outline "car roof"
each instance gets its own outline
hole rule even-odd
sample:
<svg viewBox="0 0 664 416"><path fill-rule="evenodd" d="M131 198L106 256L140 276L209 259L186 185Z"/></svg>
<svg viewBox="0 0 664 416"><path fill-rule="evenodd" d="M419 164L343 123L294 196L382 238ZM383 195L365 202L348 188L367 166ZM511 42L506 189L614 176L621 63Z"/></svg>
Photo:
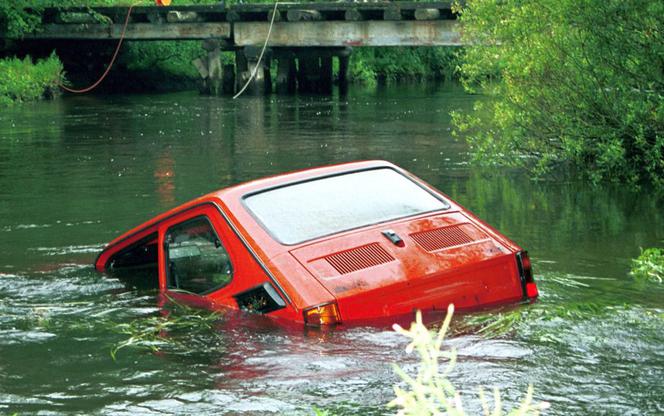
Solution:
<svg viewBox="0 0 664 416"><path fill-rule="evenodd" d="M390 162L379 160L351 162L314 168L309 168L267 177L243 183L222 189L209 194L223 200L231 198L242 198L247 195L273 188L309 180L319 178L357 171L380 168L390 168L403 172L403 170Z"/></svg>
<svg viewBox="0 0 664 416"><path fill-rule="evenodd" d="M213 203L217 205L221 205L227 215L227 219L233 221L236 225L248 222L255 223L255 221L242 205L242 200L244 196L257 192L293 183L339 174L378 168L390 168L406 173L402 169L389 162L380 160L350 162L341 164L305 169L258 179L214 191L175 207L133 228L112 240L106 245L105 250L148 228L152 227L162 221L190 208L207 203ZM265 234L268 239L281 246L278 242L274 241L269 235ZM248 233L244 227L240 227L246 237ZM263 234L252 227L252 232L257 231L259 235ZM249 240L264 240L252 238ZM258 224L251 224L257 226L262 230Z"/></svg>

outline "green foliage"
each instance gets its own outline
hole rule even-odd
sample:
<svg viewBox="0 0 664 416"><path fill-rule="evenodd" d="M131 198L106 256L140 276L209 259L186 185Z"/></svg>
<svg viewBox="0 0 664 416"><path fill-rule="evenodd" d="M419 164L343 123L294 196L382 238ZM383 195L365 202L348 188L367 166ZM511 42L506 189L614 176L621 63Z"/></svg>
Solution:
<svg viewBox="0 0 664 416"><path fill-rule="evenodd" d="M178 346L178 340L177 335L183 332L188 336L199 332L209 333L213 328L213 324L219 320L221 313L195 309L171 300L169 304L169 310L165 310L163 314L136 319L129 323L116 324L111 328L115 331L128 336L128 338L116 344L111 350L110 355L115 361L119 350L129 347L158 352L165 348L173 348ZM184 346L182 350L187 351L191 348Z"/></svg>
<svg viewBox="0 0 664 416"><path fill-rule="evenodd" d="M0 2L0 37L7 37L16 38L21 37L26 33L34 31L41 21L41 12L43 7L34 1L26 0L13 0L15 1ZM31 7L30 11L26 10L27 7Z"/></svg>
<svg viewBox="0 0 664 416"><path fill-rule="evenodd" d="M374 84L379 80L387 81L434 79L453 79L454 71L458 61L457 50L443 47L432 48L426 47L395 47L393 48L358 48L353 51L350 62L349 71L350 79L356 82Z"/></svg>
<svg viewBox="0 0 664 416"><path fill-rule="evenodd" d="M157 41L155 42L127 42L127 47L123 56L123 60L126 64L127 69L131 71L156 70L172 74L193 77L197 75L191 61L202 55L202 49L199 42L195 41L170 42L166 41Z"/></svg>
<svg viewBox="0 0 664 416"><path fill-rule="evenodd" d="M48 58L34 63L29 56L22 60L17 58L9 58L0 60L0 101L0 105L6 105L17 102L31 101L46 97L51 97L59 92L59 85L63 70L62 65L57 56L52 55Z"/></svg>
<svg viewBox="0 0 664 416"><path fill-rule="evenodd" d="M394 330L412 340L405 350L409 353L416 350L420 357L420 364L417 376L413 378L395 364L395 371L407 385L409 389L405 390L397 386L394 387L396 398L387 405L391 407L399 407L397 415L446 415L455 416L465 415L461 396L447 378L456 363L457 354L454 348L448 351L441 351L442 346L452 318L454 307L450 305L445 319L437 334L433 334L422 322L421 312L417 312L416 321L411 324L410 330L406 330L395 324ZM531 385L519 408L508 411L507 415L538 415L540 411L548 408L548 403L541 403L533 404L533 389ZM504 414L499 391L495 388L492 409L485 397L483 389L479 393L484 416L499 416ZM445 368L441 371L440 358L447 361Z"/></svg>
<svg viewBox="0 0 664 416"><path fill-rule="evenodd" d="M630 274L636 278L649 281L660 283L664 282L664 249L654 248L649 248L645 250L641 250L641 254L637 258L632 260L632 266Z"/></svg>
<svg viewBox="0 0 664 416"><path fill-rule="evenodd" d="M41 14L44 8L51 7L84 6L84 7L118 5L145 4L153 4L148 0L95 0L91 1L75 0L13 0L9 1L0 2L0 37L21 38L24 34L32 32L38 29L41 22Z"/></svg>
<svg viewBox="0 0 664 416"><path fill-rule="evenodd" d="M465 40L469 43L461 69L464 85L470 92L483 92L489 98L478 103L469 114L454 113L455 134L466 137L474 152L475 160L485 164L503 164L526 167L539 175L561 166L573 166L594 182L606 179L634 184L648 182L664 188L664 35L664 3L645 0L609 0L605 1L539 0L534 2L471 0L461 9Z"/></svg>

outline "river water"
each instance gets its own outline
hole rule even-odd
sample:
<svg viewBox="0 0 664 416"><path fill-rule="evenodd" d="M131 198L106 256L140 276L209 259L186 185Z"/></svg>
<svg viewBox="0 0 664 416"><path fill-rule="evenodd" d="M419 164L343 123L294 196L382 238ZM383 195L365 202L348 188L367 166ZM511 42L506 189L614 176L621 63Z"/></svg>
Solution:
<svg viewBox="0 0 664 416"><path fill-rule="evenodd" d="M386 328L357 328L331 331L287 330L251 316L223 316L210 328L166 334L160 352L128 347L118 351L115 361L109 352L130 336L121 332L122 325L147 323L160 313L155 293L128 291L116 280L95 271L91 263L104 244L120 233L179 203L227 185L289 170L360 159L386 159L399 164L444 191L530 251L542 297L522 322L506 334L492 340L467 330L449 340L449 346L457 348L460 360L451 376L470 410L478 410L477 387L500 388L506 404L517 403L531 383L537 399L552 403L548 414L664 414L664 285L635 281L627 272L640 247L664 246L664 209L652 195L617 186L596 188L574 181L532 182L521 173L498 169L482 172L468 165L467 145L450 138L449 110L471 107L474 99L453 86L408 86L369 90L355 89L346 97L212 98L189 93L158 95L79 96L0 110L0 414L311 414L314 407L338 414L386 414L398 378L391 369L394 362L413 372L418 360L404 351L407 340Z"/></svg>

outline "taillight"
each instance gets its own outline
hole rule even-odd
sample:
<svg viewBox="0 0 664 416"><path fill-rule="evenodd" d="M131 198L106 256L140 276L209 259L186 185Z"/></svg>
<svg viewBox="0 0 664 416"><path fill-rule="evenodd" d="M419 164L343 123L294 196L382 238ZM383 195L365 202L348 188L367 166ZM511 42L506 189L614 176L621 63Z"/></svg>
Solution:
<svg viewBox="0 0 664 416"><path fill-rule="evenodd" d="M535 282L533 276L531 262L528 255L527 251L516 252L517 263L523 291L525 298L536 298L538 295L538 290Z"/></svg>
<svg viewBox="0 0 664 416"><path fill-rule="evenodd" d="M336 303L329 303L320 305L304 310L304 318L305 324L319 326L336 324L341 322L341 318Z"/></svg>
<svg viewBox="0 0 664 416"><path fill-rule="evenodd" d="M538 297L538 289L534 281L529 283L526 283L526 296L529 298L534 298Z"/></svg>

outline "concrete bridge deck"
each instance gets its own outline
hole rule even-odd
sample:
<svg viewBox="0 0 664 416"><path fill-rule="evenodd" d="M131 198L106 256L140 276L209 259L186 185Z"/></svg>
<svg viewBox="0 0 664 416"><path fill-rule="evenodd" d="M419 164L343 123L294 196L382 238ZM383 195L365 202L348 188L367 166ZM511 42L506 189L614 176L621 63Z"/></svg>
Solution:
<svg viewBox="0 0 664 416"><path fill-rule="evenodd" d="M416 46L456 46L461 44L455 16L451 9L451 2L433 2L429 3L396 1L368 3L338 2L314 3L279 3L270 41L271 47ZM274 4L238 4L230 6L175 6L165 7L143 6L133 8L125 36L126 40L168 40L215 39L224 41L224 49L240 48L244 46L262 44L266 38ZM42 30L25 38L33 40L111 40L120 38L128 7L106 7L80 8L51 8L44 11Z"/></svg>

